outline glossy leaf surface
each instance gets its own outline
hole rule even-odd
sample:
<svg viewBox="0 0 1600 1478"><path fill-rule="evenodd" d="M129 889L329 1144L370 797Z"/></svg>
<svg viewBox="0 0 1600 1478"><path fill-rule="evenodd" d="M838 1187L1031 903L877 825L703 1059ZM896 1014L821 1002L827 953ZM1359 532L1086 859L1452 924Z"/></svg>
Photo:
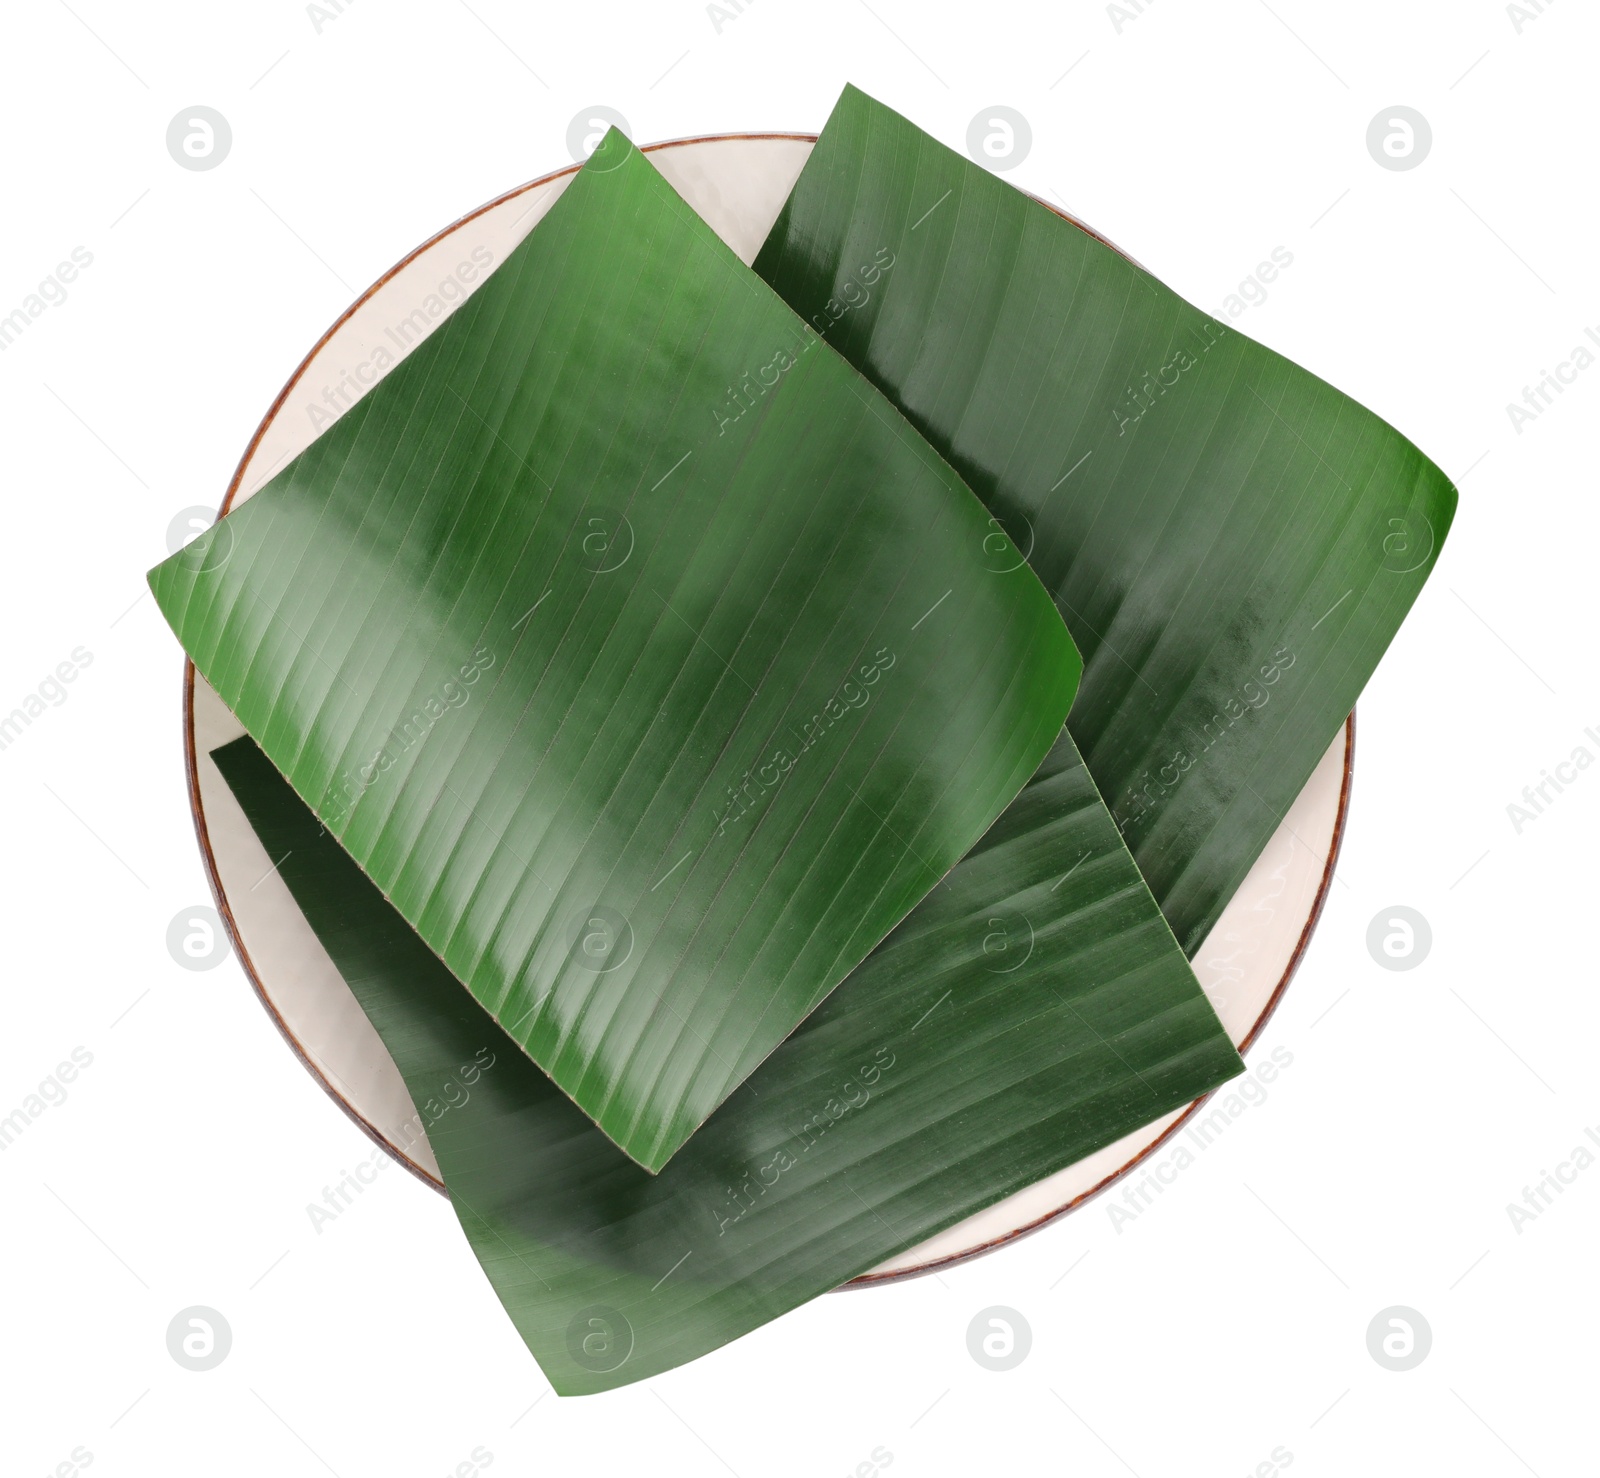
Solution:
<svg viewBox="0 0 1600 1478"><path fill-rule="evenodd" d="M657 1176L632 1163L570 1103L467 994L246 737L213 754L282 878L399 1065L469 1240L514 1324L559 1393L591 1393L650 1376L706 1353L1212 1089L1241 1065L1129 856L1069 737L1064 733L1026 788L979 844L713 1116Z"/></svg>
<svg viewBox="0 0 1600 1478"><path fill-rule="evenodd" d="M637 1162L655 1170L984 833L1060 734L1082 664L1044 590L968 489L861 376L826 349L615 130L534 230L447 321L258 494L150 575L158 602L201 673L397 909L507 1033Z"/></svg>
<svg viewBox="0 0 1600 1478"><path fill-rule="evenodd" d="M1432 569L1454 513L1457 494L1440 470L1393 428L1321 380L1192 306L1122 255L852 87L844 92L754 266L831 344L880 387L988 505L1052 593L1085 659L1084 680L1068 724L1144 875L1184 948L1193 954L1314 769Z"/></svg>

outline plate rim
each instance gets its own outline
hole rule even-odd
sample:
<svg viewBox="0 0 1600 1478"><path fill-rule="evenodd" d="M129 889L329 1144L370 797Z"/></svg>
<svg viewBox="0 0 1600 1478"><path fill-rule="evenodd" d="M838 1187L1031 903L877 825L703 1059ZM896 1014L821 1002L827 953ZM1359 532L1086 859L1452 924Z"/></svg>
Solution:
<svg viewBox="0 0 1600 1478"><path fill-rule="evenodd" d="M243 939L223 884L210 838L200 786L194 715L195 665L185 657L182 696L182 721L186 782L191 818L209 887L237 959L258 1000L304 1068L355 1125L382 1150L436 1193L449 1194L443 1182L393 1143L344 1096L315 1063L273 1001ZM228 514L261 441L297 385L328 342L373 295L420 256L471 221L529 191L575 173L583 166L579 161L509 189L464 214L424 240L372 282L336 318L301 359L266 410L239 459L217 511L217 520ZM868 1288L934 1274L1000 1249L1051 1224L1108 1190L1168 1143L1221 1087L1193 1101L1154 1141L1087 1190L1029 1222L979 1244L907 1267L860 1274L833 1291ZM1254 1045L1276 1011L1302 961L1323 913L1343 843L1352 789L1356 729L1353 709L1342 726L1345 744L1340 791L1332 837L1312 906L1293 952L1275 988L1238 1047L1241 1058ZM789 140L815 144L819 135L808 132L735 132L687 136L639 146L643 154L697 144L731 141ZM1133 258L1109 239L1062 208L1030 195L1032 199L1132 262Z"/></svg>

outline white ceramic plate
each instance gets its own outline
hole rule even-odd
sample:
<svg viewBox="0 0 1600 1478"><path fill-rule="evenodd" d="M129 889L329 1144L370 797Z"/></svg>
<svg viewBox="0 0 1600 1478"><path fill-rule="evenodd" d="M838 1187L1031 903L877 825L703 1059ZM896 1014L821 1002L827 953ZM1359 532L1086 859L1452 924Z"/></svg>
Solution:
<svg viewBox="0 0 1600 1478"><path fill-rule="evenodd" d="M184 721L191 799L198 837L219 907L246 972L286 1039L330 1094L371 1137L425 1181L443 1190L431 1148L406 1130L415 1113L399 1071L288 892L209 755L213 749L241 735L244 729L191 665L186 676ZM413 252L363 295L316 345L266 414L231 483L222 512L249 497L448 315L539 221L573 176L576 165L521 187L460 220ZM1196 957L1195 973L1237 1045L1247 1048L1273 1011L1308 942L1332 877L1347 807L1354 742L1353 715ZM747 263L753 260L815 141L806 135L740 135L656 144L645 151L665 177ZM1066 1213L1125 1173L1174 1131L1198 1105L1176 1112L946 1230L853 1282L864 1286L941 1267L997 1246Z"/></svg>

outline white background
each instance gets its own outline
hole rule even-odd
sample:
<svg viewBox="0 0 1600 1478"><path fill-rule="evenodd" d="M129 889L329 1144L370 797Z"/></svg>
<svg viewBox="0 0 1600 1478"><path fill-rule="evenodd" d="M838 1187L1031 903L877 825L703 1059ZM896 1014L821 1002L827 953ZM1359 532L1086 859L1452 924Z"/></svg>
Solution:
<svg viewBox="0 0 1600 1478"><path fill-rule="evenodd" d="M0 1470L42 1475L73 1459L109 1474L442 1475L489 1455L501 1472L846 1474L889 1453L896 1475L1026 1471L1234 1478L1275 1461L1301 1475L1592 1472L1599 1164L1519 1229L1505 1209L1600 1127L1592 934L1597 765L1517 833L1506 808L1600 726L1593 657L1597 364L1519 432L1505 409L1597 328L1594 73L1600 21L1575 0L1520 22L1489 0L1192 0L999 6L939 11L904 0L758 0L719 24L689 0L533 11L501 0L361 0L319 22L289 0L218 4L43 0L6 9L0 318L81 246L93 263L0 354L5 481L0 713L13 708L80 645L93 662L0 757L6 954L0 1117L81 1046L93 1063L0 1154ZM427 235L506 188L566 163L568 123L599 103L621 111L639 142L712 131L818 129L848 79L959 148L975 114L1005 104L1030 120L1033 147L1009 180L1070 206L1196 303L1213 308L1280 245L1294 261L1236 326L1312 368L1399 425L1461 483L1461 512L1436 574L1362 701L1354 799L1340 874L1310 954L1256 1053L1293 1054L1269 1094L1132 1221L1114 1225L1104 1198L1018 1245L932 1279L825 1297L689 1367L604 1397L558 1400L510 1327L442 1198L395 1169L318 1235L305 1208L371 1148L289 1053L232 960L198 974L169 958L168 921L208 898L183 790L178 648L142 588L179 510L216 503L257 421L304 352L357 293ZM168 121L200 103L230 120L233 148L215 170L185 171L166 152ZM1373 115L1402 103L1430 120L1433 150L1415 170L1381 169L1365 146ZM171 1316L197 1303L223 1312L234 1338L225 1362L194 1374L167 1354ZM1020 1310L1034 1334L1027 1360L995 1374L967 1354L968 1321L991 1304ZM1382 970L1366 949L1368 922L1401 903L1431 922L1432 952L1410 972ZM1396 1374L1368 1355L1367 1324L1391 1304L1419 1310L1434 1334L1424 1363Z"/></svg>

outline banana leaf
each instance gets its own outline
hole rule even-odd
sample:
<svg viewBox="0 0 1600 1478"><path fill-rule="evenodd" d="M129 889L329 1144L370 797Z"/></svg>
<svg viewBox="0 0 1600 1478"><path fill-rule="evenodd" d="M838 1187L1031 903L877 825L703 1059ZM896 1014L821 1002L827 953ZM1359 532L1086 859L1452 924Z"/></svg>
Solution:
<svg viewBox="0 0 1600 1478"><path fill-rule="evenodd" d="M544 219L451 318L252 499L149 575L158 604L197 666L329 830L502 1030L635 1161L654 1171L980 838L1037 768L1060 733L1082 664L1048 595L969 490L870 386L737 259L622 135L613 129Z"/></svg>
<svg viewBox="0 0 1600 1478"><path fill-rule="evenodd" d="M892 401L977 493L1052 593L1085 659L1085 672L1068 724L1145 877L1184 948L1193 955L1315 767L1431 571L1455 512L1456 492L1442 472L1394 429L1324 382L1191 305L1115 250L935 140L855 88L846 88L754 264L756 271Z"/></svg>
<svg viewBox="0 0 1600 1478"><path fill-rule="evenodd" d="M653 1375L704 1354L1202 1094L1242 1067L1133 863L1069 736L1063 733L1025 789L965 859L792 1034L657 1175L630 1161L569 1101L466 992L247 736L214 751L214 758L283 880L400 1067L468 1240L517 1329L558 1393L594 1393Z"/></svg>

